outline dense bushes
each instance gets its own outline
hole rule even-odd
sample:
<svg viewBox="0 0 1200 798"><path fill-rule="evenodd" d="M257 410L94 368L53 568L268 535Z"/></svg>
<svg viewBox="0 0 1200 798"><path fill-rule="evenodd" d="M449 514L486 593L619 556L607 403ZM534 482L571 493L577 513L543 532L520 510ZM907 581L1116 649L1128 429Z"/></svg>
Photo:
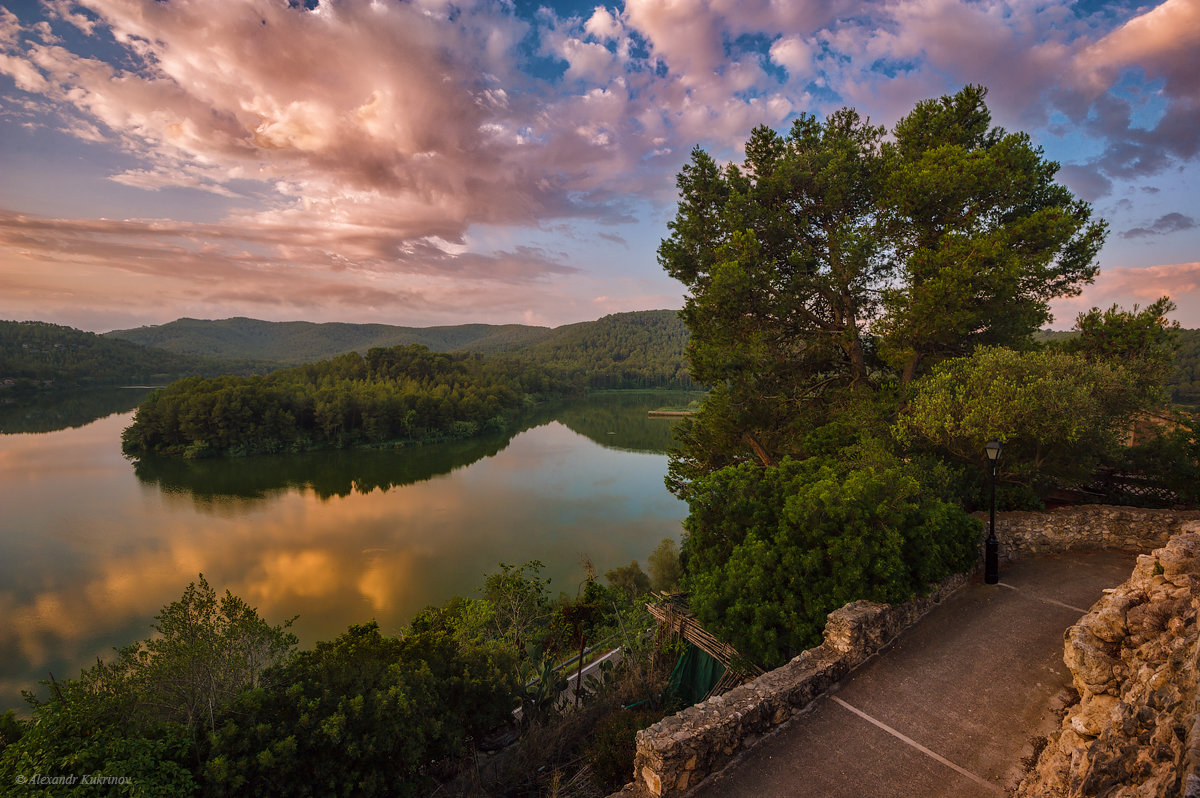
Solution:
<svg viewBox="0 0 1200 798"><path fill-rule="evenodd" d="M1073 484L1086 479L1105 456L1117 449L1134 413L1148 404L1138 399L1141 389L1132 371L1113 359L1093 361L1081 355L1053 350L1024 352L998 347L981 347L968 356L942 362L915 385L910 402L900 415L897 433L906 444L928 445L940 453L964 463L977 462L988 439L1005 441L1003 461L1007 481L1043 488L1058 483Z"/></svg>
<svg viewBox="0 0 1200 798"><path fill-rule="evenodd" d="M439 762L465 753L468 737L509 721L516 684L510 653L497 643L474 643L459 639L445 629L427 629L396 638L384 637L375 623L351 626L345 634L303 653L278 672L279 688L246 692L216 735L203 775L210 792L217 795L374 796L424 796L431 788L426 771Z"/></svg>
<svg viewBox="0 0 1200 798"><path fill-rule="evenodd" d="M805 648L818 644L827 613L852 600L865 599L894 603L904 601L950 574L967 569L973 561L980 535L980 524L958 507L926 496L912 468L898 462L885 466L852 467L838 461L814 458L802 462L786 459L776 467L764 468L749 464L727 467L701 480L691 498L684 554L693 612L710 629L758 663L773 668Z"/></svg>

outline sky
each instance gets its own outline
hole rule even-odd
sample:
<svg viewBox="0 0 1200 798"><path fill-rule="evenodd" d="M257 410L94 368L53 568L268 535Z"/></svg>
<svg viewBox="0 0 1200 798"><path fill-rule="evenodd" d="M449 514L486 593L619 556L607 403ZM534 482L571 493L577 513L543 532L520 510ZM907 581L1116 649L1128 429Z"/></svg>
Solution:
<svg viewBox="0 0 1200 798"><path fill-rule="evenodd" d="M163 323L180 317L367 322L420 326L474 322L560 325L624 311L682 307L684 290L657 264L656 249L676 209L675 176L697 144L722 161L737 161L751 128L762 123L784 132L801 112L819 117L847 105L890 128L920 100L955 92L968 82L985 85L995 125L1027 132L1061 168L1059 178L1111 225L1095 285L1054 304L1055 329L1069 328L1080 310L1173 297L1182 326L1200 328L1200 0L1143 3L1091 0L627 0L623 3L518 0L0 0L0 318L45 320L97 331Z"/></svg>

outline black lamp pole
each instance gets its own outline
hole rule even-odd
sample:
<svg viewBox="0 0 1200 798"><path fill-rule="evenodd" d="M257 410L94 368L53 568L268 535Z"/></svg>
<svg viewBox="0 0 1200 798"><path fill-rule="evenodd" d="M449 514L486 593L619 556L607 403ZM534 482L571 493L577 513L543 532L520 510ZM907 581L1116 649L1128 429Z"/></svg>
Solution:
<svg viewBox="0 0 1200 798"><path fill-rule="evenodd" d="M984 447L985 453L991 465L990 498L990 512L989 533L985 543L985 569L984 580L986 584L997 584L999 580L998 567L998 541L995 531L995 486L998 462L1004 445L993 438Z"/></svg>

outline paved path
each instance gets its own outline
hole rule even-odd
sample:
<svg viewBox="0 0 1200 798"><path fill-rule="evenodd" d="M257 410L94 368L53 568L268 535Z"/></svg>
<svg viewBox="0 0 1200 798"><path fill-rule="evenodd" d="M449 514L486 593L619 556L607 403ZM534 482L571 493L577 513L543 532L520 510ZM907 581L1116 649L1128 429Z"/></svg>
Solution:
<svg viewBox="0 0 1200 798"><path fill-rule="evenodd" d="M965 798L1002 796L1016 787L1023 773L1022 759L1031 755L1033 739L1057 727L1059 720L1050 709L1053 702L1061 702L1071 679L1062 661L1063 634L1102 594L1103 588L1116 586L1129 577L1136 555L1116 552L1088 552L1049 556L1016 563L1001 571L1001 585L972 584L962 589L901 636L888 650L850 675L834 692L746 753L740 760L700 787L695 798L801 796L837 798Z"/></svg>

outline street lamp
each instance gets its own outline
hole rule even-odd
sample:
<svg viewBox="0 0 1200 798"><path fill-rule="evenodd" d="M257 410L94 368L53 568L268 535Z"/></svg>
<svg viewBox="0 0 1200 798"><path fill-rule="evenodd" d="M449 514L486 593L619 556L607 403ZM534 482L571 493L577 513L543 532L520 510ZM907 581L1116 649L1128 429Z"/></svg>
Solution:
<svg viewBox="0 0 1200 798"><path fill-rule="evenodd" d="M985 569L984 580L986 584L997 584L999 579L998 570L998 542L995 531L995 486L998 462L1004 445L999 441L992 438L985 446L984 451L986 456L991 465L990 514L989 533L985 543Z"/></svg>

